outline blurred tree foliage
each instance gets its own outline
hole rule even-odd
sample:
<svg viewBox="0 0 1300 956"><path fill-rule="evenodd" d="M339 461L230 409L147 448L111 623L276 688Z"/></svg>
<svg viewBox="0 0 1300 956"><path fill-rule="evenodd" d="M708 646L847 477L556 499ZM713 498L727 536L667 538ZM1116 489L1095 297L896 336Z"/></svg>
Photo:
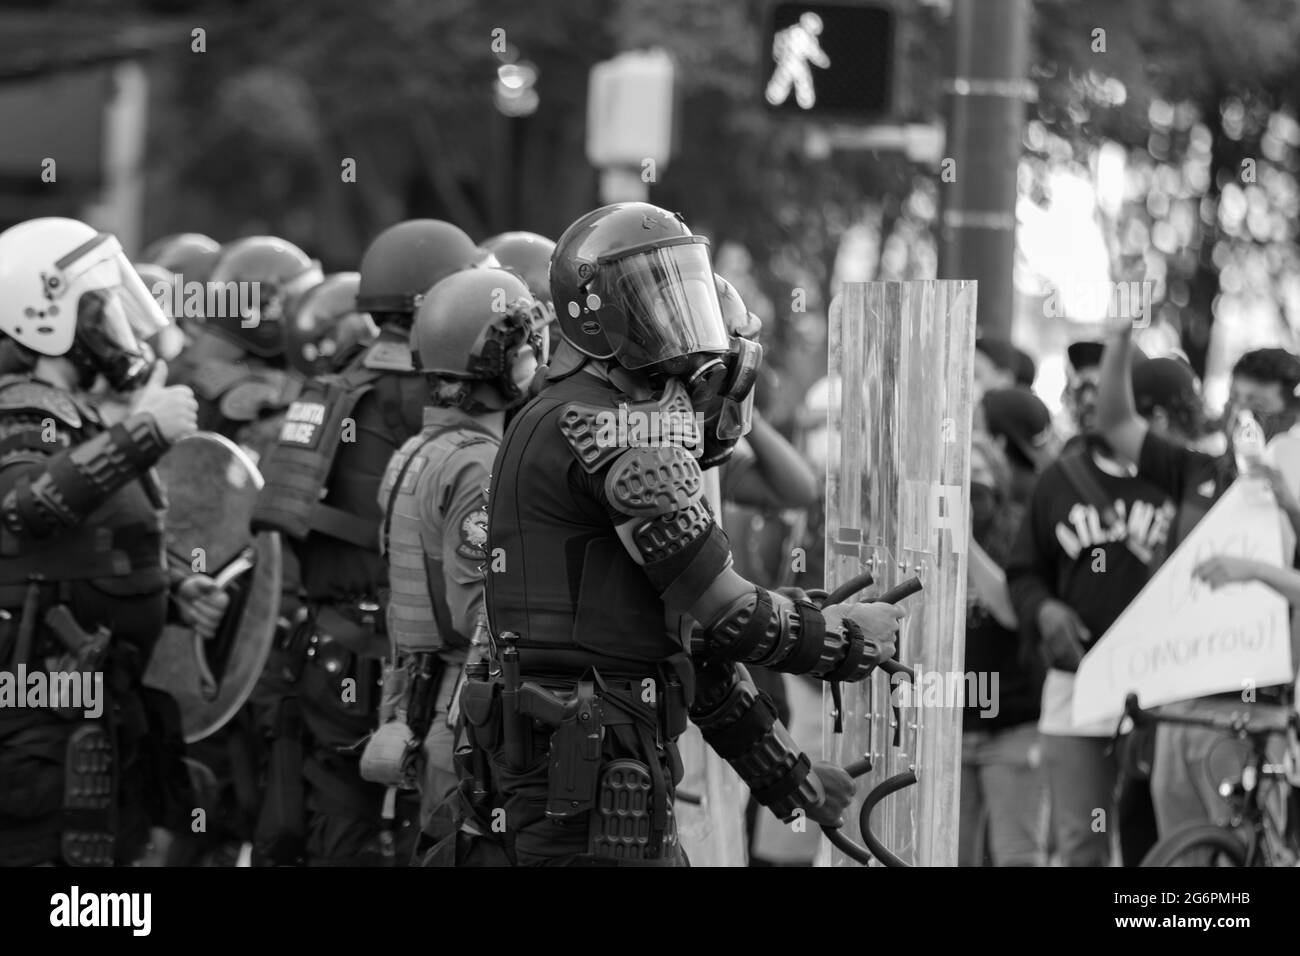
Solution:
<svg viewBox="0 0 1300 956"><path fill-rule="evenodd" d="M926 274L934 257L908 253L918 243L925 246L937 196L929 179L899 157L866 153L808 154L806 124L773 118L762 109L758 93L766 60L761 33L767 6L762 0L571 0L556 5L509 0L317 0L313 2L213 0L81 0L66 7L132 8L141 17L162 18L176 27L175 43L156 50L149 178L148 233L201 229L221 238L271 231L304 245L334 269L351 268L374 233L403 217L430 216L454 220L478 239L512 227L556 235L575 217L598 202L597 180L584 155L587 74L593 64L622 50L662 45L678 65L681 106L675 156L651 186L651 200L681 211L694 226L710 234L751 306L769 324L764 334L771 364L793 369L788 406L825 367L825 309L840 239L853 228L896 238L862 247L879 260L857 264L854 272L895 277ZM492 46L498 28L513 52L538 66L540 106L533 116L508 120L493 109L492 92L499 60ZM356 183L341 181L343 159L356 160ZM204 53L194 51L191 30L206 30Z"/></svg>
<svg viewBox="0 0 1300 956"><path fill-rule="evenodd" d="M819 149L812 125L766 113L760 101L766 0L366 0L55 0L55 15L87 10L175 26L175 42L156 49L147 214L150 234L198 228L222 239L257 232L278 232L312 250L331 269L351 268L374 233L403 217L451 218L477 238L514 227L554 235L598 200L596 178L584 156L586 82L591 65L621 50L661 45L676 58L681 99L676 153L651 186L651 200L677 210L713 238L720 262L768 326L763 335L772 363L787 370L792 402L824 368L825 308L837 274L855 279L933 276L933 225L942 187L935 174L893 154ZM1128 158L1125 202L1110 224L1116 278L1155 276L1190 355L1203 367L1211 317L1256 300L1275 307L1280 324L1300 325L1295 235L1300 8L1290 0L1036 0L1034 77L1040 92L1026 137L1026 193L1041 199L1048 168L1065 163L1093 171L1104 143L1118 143ZM540 106L532 116L508 120L493 107L497 30L517 57L537 65ZM342 181L343 160L355 160L356 183ZM205 52L193 50L193 29L206 30ZM927 42L943 43L937 26Z"/></svg>
<svg viewBox="0 0 1300 956"><path fill-rule="evenodd" d="M1225 319L1225 344L1251 316L1263 318L1273 329L1247 333L1256 340L1272 337L1293 349L1300 326L1300 264L1296 244L1300 128L1295 120L1300 98L1300 6L1288 0L1099 0L1086 4L1064 0L1038 0L1035 72L1041 98L1027 136L1028 160L1039 188L1048 166L1070 163L1095 170L1100 148L1110 142L1122 148L1128 169L1121 207L1106 222L1111 238L1114 279L1156 278L1161 318L1176 326L1192 363L1204 374L1214 319Z"/></svg>

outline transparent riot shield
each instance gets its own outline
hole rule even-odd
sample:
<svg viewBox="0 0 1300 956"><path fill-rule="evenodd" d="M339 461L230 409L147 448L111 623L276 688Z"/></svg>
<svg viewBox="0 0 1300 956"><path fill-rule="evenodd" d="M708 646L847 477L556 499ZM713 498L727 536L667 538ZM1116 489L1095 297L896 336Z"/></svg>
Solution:
<svg viewBox="0 0 1300 956"><path fill-rule="evenodd" d="M842 732L836 733L833 697L825 688L824 754L843 766L868 757L872 769L859 779L854 806L846 816L846 835L863 844L858 824L861 802L872 789L912 770L917 782L885 797L870 814L870 830L882 844L909 865L929 866L957 864L963 675L973 346L975 334L976 282L961 280L849 283L831 305L829 374L840 381L839 399L830 405L826 537L826 587L828 591L867 571L875 582L858 597L866 600L916 575L924 589L901 604L908 612L899 636L899 660L914 671L915 681L877 671L863 684L843 686ZM852 861L824 843L820 863L852 866Z"/></svg>
<svg viewBox="0 0 1300 956"><path fill-rule="evenodd" d="M692 866L744 866L748 863L745 839L745 811L749 791L733 769L706 744L699 730L692 724L677 742L684 772L674 807L681 842ZM721 497L717 468L705 473L705 492L717 516L721 515Z"/></svg>

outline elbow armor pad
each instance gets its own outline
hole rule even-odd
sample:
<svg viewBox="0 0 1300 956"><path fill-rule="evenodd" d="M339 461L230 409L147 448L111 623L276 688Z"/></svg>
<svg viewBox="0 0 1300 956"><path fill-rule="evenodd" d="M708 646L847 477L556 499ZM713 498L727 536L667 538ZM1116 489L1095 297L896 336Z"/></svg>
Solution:
<svg viewBox="0 0 1300 956"><path fill-rule="evenodd" d="M862 681L880 661L880 649L875 642L867 639L856 623L845 617L838 628L828 629L822 611L809 601L793 601L780 594L757 588L733 602L705 630L710 652L732 660L756 664L787 673L808 674L827 681Z"/></svg>
<svg viewBox="0 0 1300 956"><path fill-rule="evenodd" d="M740 665L709 660L698 668L695 699L690 710L691 717L712 749L729 762L750 789L755 799L784 821L793 819L798 809L818 806L824 798L821 783L811 769L811 761L797 746L786 729L779 721L771 698L757 689Z"/></svg>
<svg viewBox="0 0 1300 956"><path fill-rule="evenodd" d="M644 565L645 573L668 607L682 611L689 609L731 562L729 542L716 521L703 491L703 476L696 458L683 447L672 445L657 447L639 447L628 450L614 461L605 480L606 496L618 511L634 518L633 538Z"/></svg>
<svg viewBox="0 0 1300 956"><path fill-rule="evenodd" d="M143 414L135 414L101 434L50 459L43 471L21 479L0 505L6 530L20 538L39 538L49 536L62 528L76 526L108 497L131 481L140 478L168 448L151 417Z"/></svg>

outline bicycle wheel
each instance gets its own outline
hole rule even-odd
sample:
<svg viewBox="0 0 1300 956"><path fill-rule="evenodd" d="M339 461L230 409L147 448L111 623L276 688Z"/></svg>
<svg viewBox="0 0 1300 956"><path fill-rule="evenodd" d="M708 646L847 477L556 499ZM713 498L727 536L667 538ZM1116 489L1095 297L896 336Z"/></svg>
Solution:
<svg viewBox="0 0 1300 956"><path fill-rule="evenodd" d="M1236 832L1230 829L1209 824L1196 824L1178 831L1157 843L1140 863L1142 867L1201 866L1245 866L1247 854L1247 846Z"/></svg>

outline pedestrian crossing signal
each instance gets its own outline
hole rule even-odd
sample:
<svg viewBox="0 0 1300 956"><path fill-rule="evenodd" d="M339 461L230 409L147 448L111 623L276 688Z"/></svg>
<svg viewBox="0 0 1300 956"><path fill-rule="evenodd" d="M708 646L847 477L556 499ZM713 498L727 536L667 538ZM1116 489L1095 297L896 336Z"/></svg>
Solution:
<svg viewBox="0 0 1300 956"><path fill-rule="evenodd" d="M894 11L888 7L837 3L777 3L773 9L761 61L763 65L762 96L768 108L779 113L810 115L831 114L858 118L880 117L891 113L895 23Z"/></svg>

